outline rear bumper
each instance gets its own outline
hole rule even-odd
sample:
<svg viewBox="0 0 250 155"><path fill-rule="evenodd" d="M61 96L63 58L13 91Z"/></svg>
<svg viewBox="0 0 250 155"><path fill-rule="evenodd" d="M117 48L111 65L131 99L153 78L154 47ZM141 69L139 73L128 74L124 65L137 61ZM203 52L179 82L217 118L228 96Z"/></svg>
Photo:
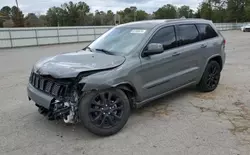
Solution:
<svg viewBox="0 0 250 155"><path fill-rule="evenodd" d="M227 53L223 52L222 59L222 69L223 69L225 64L226 58L226 54Z"/></svg>
<svg viewBox="0 0 250 155"><path fill-rule="evenodd" d="M45 107L43 108L49 109L52 101L53 99L54 98L40 91L35 88L29 83L27 87L27 91L29 99L33 100L34 102L40 106Z"/></svg>

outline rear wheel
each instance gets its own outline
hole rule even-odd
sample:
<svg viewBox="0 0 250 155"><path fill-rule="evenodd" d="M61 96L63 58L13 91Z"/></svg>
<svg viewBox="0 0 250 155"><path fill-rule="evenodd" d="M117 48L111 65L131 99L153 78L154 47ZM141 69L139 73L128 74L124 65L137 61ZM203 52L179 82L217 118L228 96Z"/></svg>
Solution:
<svg viewBox="0 0 250 155"><path fill-rule="evenodd" d="M97 135L102 136L107 136L112 135L120 131L125 125L129 117L130 113L130 105L128 99L126 95L122 90L114 88L108 90L92 92L87 95L81 100L79 108L79 115L85 127L91 132Z"/></svg>
<svg viewBox="0 0 250 155"><path fill-rule="evenodd" d="M214 61L210 61L207 66L204 72L201 80L197 86L200 91L205 92L209 92L213 91L217 88L220 78L221 68L218 62Z"/></svg>

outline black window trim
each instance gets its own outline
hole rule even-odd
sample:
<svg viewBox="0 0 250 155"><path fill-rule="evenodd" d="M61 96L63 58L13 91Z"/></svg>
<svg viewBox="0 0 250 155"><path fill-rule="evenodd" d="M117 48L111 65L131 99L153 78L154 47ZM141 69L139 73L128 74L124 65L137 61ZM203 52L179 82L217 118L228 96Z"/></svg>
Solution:
<svg viewBox="0 0 250 155"><path fill-rule="evenodd" d="M199 31L196 25L196 23L184 23L180 24L176 24L175 27L176 25L176 30L178 30L178 26L183 25L194 25L198 33L199 39L199 40L193 43L188 44L184 45L181 45L180 42L180 36L179 31L176 31L177 37L178 41L177 39L178 47L181 47L190 45L200 42L201 40Z"/></svg>
<svg viewBox="0 0 250 155"><path fill-rule="evenodd" d="M155 34L160 30L164 28L173 26L174 27L175 35L177 43L176 47L175 48L167 49L170 50L174 49L185 46L189 46L193 44L208 40L213 39L214 39L214 38L210 38L205 40L201 40L200 32L199 31L197 25L199 24L203 24L208 25L216 32L217 36L215 38L216 38L220 36L216 30L208 23L201 23L196 22L192 23L182 23L178 24L180 23L174 24L164 25L156 29L148 39L146 43L145 43L143 47L140 51L139 55L142 59L144 57L143 54L143 53L145 50L145 49ZM179 32L177 31L177 27L180 25L193 25L195 26L197 31L199 35L199 40L197 42L189 44L184 45L180 45L179 39L180 40L179 36ZM168 50L164 50L164 52L166 51Z"/></svg>
<svg viewBox="0 0 250 155"><path fill-rule="evenodd" d="M172 24L170 25L165 25L160 27L154 31L152 35L151 35L142 49L140 53L140 55L143 59L144 55L145 54L143 54L146 48L151 40L155 35L157 32L164 28L171 27L175 28L174 29L176 42L176 47L170 49L164 50L164 52L170 50L174 49L179 47L178 42L178 37L177 39L178 36L177 35L176 24Z"/></svg>
<svg viewBox="0 0 250 155"><path fill-rule="evenodd" d="M201 41L199 42L204 41L212 39L219 37L219 35L218 33L210 24L206 23L195 23L195 25L197 29L199 34L199 38L200 40L198 41ZM210 26L210 29L211 27L216 34L216 37L206 39L202 40L201 35L201 34L197 25L206 25Z"/></svg>

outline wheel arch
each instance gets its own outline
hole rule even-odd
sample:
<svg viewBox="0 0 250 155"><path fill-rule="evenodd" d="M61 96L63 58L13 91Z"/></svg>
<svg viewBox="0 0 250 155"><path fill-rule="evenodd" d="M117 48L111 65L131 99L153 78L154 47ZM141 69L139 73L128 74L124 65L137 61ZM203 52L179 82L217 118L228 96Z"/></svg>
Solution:
<svg viewBox="0 0 250 155"><path fill-rule="evenodd" d="M221 71L223 67L223 63L222 58L220 55L216 55L216 56L211 57L207 63L206 66L209 62L214 61L215 61L219 63Z"/></svg>
<svg viewBox="0 0 250 155"><path fill-rule="evenodd" d="M134 107L135 101L135 100L138 96L138 93L136 89L131 83L127 82L120 82L122 83L112 84L85 84L81 90L81 92L87 92L103 90L113 88L117 88L122 90L127 96L131 104L131 107Z"/></svg>
<svg viewBox="0 0 250 155"><path fill-rule="evenodd" d="M220 79L220 72L222 69L222 65L223 65L222 61L223 61L220 55L215 55L217 56L211 56L213 57L209 58L205 66L205 68L199 81L196 86L197 86L198 89L203 92L210 92L216 89ZM213 79L211 80L216 81L215 83L211 85L211 81L210 84L206 82L210 79L209 75L210 77L209 72L210 72L208 67L211 67L211 64L214 64L218 66L218 70L221 70L217 72L218 73L213 73L214 75L212 75ZM219 78L216 80L214 80L215 77L213 76L217 76ZM218 74L216 75L214 74Z"/></svg>
<svg viewBox="0 0 250 155"><path fill-rule="evenodd" d="M197 79L197 83L199 83L203 75L207 65L210 63L208 62L214 61L218 62L221 68L222 71L223 65L223 61L221 55L217 54L216 55L212 55L212 56L208 58L205 64L201 70L201 71Z"/></svg>
<svg viewBox="0 0 250 155"><path fill-rule="evenodd" d="M135 100L138 96L138 94L135 87L131 84L127 82L122 82L124 83L120 83L114 86L115 87L122 90L127 96L129 100L130 104L131 107L134 108L136 107L135 102Z"/></svg>

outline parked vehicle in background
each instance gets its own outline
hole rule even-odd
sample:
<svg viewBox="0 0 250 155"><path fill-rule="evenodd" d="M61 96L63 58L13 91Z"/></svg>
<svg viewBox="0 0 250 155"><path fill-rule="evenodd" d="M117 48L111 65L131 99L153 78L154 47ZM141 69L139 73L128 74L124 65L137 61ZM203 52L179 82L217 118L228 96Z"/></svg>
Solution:
<svg viewBox="0 0 250 155"><path fill-rule="evenodd" d="M250 24L248 24L246 25L241 27L241 31L246 32L250 32Z"/></svg>
<svg viewBox="0 0 250 155"><path fill-rule="evenodd" d="M63 119L67 123L75 123L81 121L88 130L96 135L106 136L114 134L121 130L127 122L132 108L137 108L149 102L168 94L192 85L196 85L199 90L203 92L209 92L216 89L220 79L220 75L225 61L225 39L215 27L211 21L199 19L177 19L173 20L154 20L128 23L114 27L100 37L85 48L77 52L62 54L38 61L34 66L32 70L27 89L29 99L34 101L40 112L45 115L50 119Z"/></svg>

